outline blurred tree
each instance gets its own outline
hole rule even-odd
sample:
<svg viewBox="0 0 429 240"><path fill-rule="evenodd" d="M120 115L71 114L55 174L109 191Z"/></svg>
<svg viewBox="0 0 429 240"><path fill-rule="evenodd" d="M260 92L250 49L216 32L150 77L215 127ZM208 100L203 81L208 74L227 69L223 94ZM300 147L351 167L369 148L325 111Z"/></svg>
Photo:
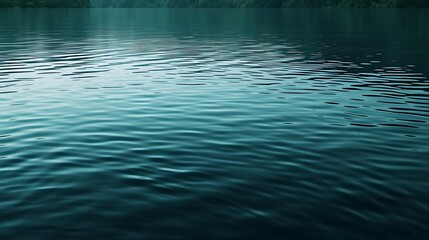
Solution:
<svg viewBox="0 0 429 240"><path fill-rule="evenodd" d="M81 7L162 7L231 7L238 8L251 7L272 8L291 7L289 8L304 7L324 8L329 7L360 8L375 7L373 8L390 7L406 8L415 7L429 7L429 0L0 0L0 7Z"/></svg>

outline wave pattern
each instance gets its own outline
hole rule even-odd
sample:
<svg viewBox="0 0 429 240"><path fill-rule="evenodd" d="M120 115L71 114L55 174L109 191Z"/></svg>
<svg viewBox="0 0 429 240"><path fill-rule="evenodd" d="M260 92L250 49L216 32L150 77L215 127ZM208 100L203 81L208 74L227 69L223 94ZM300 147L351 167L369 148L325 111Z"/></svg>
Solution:
<svg viewBox="0 0 429 240"><path fill-rule="evenodd" d="M108 32L96 31L101 27L89 25L87 37L62 35L74 30L68 24L38 31L34 26L24 32L14 32L15 26L0 23L3 28L0 40L0 238L7 239L276 239L422 239L428 234L429 198L428 77L417 69L421 63L403 65L390 62L376 49L362 61L306 48L306 41L291 41L267 29L262 37L226 32L220 35L202 33L200 24L188 34L176 34L174 25L164 29L144 28L139 31L135 21L130 28L112 24ZM12 42L9 32L16 37Z"/></svg>

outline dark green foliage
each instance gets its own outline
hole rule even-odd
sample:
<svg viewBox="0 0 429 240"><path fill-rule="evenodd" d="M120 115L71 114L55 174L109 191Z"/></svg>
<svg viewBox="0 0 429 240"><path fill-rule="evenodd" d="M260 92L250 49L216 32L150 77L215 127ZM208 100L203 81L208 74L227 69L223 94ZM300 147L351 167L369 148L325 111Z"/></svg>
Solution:
<svg viewBox="0 0 429 240"><path fill-rule="evenodd" d="M13 7L14 5L14 1L12 0L0 0L0 7L4 8L7 7Z"/></svg>
<svg viewBox="0 0 429 240"><path fill-rule="evenodd" d="M285 7L290 8L308 7L321 8L333 7L352 8L390 8L429 7L429 0L0 0L0 7L49 7L53 8L58 7L142 7L200 7L204 8L215 7L240 8L252 7L263 8L281 8Z"/></svg>
<svg viewBox="0 0 429 240"><path fill-rule="evenodd" d="M0 0L0 7L18 7L27 8L31 7L36 8L46 7L51 8L75 8L90 7L90 0Z"/></svg>

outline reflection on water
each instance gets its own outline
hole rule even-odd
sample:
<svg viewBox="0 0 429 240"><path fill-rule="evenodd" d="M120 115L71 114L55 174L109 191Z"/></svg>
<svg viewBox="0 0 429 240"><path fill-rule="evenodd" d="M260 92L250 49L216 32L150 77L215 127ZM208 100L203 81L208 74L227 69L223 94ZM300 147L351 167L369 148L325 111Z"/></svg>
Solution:
<svg viewBox="0 0 429 240"><path fill-rule="evenodd" d="M428 81L429 31L427 10L214 10L95 9L89 10L0 10L0 237L6 239L364 239L423 239L428 233L429 212Z"/></svg>

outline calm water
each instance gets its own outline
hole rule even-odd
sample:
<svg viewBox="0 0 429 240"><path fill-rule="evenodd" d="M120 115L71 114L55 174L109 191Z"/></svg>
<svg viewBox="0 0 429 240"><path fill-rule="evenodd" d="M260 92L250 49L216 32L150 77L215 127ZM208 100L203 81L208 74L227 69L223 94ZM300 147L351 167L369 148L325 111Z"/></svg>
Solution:
<svg viewBox="0 0 429 240"><path fill-rule="evenodd" d="M429 235L429 92L429 11L424 10L192 10L116 9L67 10L0 10L0 239L339 239L423 239Z"/></svg>

